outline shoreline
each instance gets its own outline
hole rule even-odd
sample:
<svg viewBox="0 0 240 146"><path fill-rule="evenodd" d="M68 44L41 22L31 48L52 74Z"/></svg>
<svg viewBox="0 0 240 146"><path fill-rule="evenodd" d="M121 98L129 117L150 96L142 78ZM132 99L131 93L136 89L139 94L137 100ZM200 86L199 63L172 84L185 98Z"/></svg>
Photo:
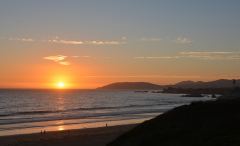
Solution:
<svg viewBox="0 0 240 146"><path fill-rule="evenodd" d="M146 118L147 117L138 119L140 118L123 119L119 119L113 120L113 119L105 121L97 121L78 123L79 121L77 120L83 120L81 119L70 120L74 123L67 123L70 121L65 120L61 120L51 121L49 122L57 123L56 125L44 126L47 123L42 123L42 126L38 127L32 127L20 128L12 129L0 130L0 137L9 136L13 136L30 134L34 134L41 133L41 131L54 132L61 131L76 130L94 128L100 128L108 126L128 125L134 124L138 124L151 119L155 117L150 117Z"/></svg>
<svg viewBox="0 0 240 146"><path fill-rule="evenodd" d="M105 127L92 128L80 129L68 130L58 131L54 131L43 133L23 134L23 135L1 136L0 135L0 140L1 146L26 146L30 145L39 146L43 145L46 146L65 146L69 145L73 146L77 145L86 146L103 146L112 141L122 134L130 130L139 124L129 124L127 125L121 125Z"/></svg>

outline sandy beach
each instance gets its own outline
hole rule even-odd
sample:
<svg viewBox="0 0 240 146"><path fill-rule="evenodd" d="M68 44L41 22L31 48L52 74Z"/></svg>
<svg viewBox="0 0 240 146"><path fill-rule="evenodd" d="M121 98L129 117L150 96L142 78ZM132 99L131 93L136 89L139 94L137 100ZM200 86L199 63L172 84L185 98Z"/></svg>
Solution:
<svg viewBox="0 0 240 146"><path fill-rule="evenodd" d="M138 124L134 124L130 125L126 125L107 127L93 128L85 129L73 130L59 131L51 132L47 132L44 134L39 133L22 135L6 136L4 136L0 137L0 145L3 146L56 146L104 146L108 143L112 141L119 136L135 127Z"/></svg>

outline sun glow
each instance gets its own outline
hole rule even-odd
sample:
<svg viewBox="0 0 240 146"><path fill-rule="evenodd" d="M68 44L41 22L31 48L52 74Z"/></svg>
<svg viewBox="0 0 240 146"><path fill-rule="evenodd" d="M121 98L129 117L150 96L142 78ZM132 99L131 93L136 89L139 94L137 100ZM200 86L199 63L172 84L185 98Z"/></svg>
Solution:
<svg viewBox="0 0 240 146"><path fill-rule="evenodd" d="M65 130L64 126L59 126L58 129L58 131L61 131Z"/></svg>
<svg viewBox="0 0 240 146"><path fill-rule="evenodd" d="M63 82L58 82L57 85L58 88L64 88L65 87L65 83Z"/></svg>

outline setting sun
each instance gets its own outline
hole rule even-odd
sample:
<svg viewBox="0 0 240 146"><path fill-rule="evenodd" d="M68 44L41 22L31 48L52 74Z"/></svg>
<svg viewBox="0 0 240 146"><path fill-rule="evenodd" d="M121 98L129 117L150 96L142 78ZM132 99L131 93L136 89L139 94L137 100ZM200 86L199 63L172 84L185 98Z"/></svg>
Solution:
<svg viewBox="0 0 240 146"><path fill-rule="evenodd" d="M58 82L57 85L58 88L64 88L65 87L65 83L63 82Z"/></svg>

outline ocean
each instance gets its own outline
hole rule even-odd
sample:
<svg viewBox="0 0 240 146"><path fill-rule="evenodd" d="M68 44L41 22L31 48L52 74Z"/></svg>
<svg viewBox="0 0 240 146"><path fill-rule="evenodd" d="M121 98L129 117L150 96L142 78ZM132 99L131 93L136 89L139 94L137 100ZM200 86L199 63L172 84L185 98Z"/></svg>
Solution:
<svg viewBox="0 0 240 146"><path fill-rule="evenodd" d="M12 90L2 89L0 92L0 136L31 133L39 132L43 130L49 131L73 129L106 126L125 124L132 124L141 122L155 117L160 114L180 105L188 104L194 101L212 100L210 97L197 98L185 97L181 97L181 94L170 94L147 92L136 92L128 90Z"/></svg>

